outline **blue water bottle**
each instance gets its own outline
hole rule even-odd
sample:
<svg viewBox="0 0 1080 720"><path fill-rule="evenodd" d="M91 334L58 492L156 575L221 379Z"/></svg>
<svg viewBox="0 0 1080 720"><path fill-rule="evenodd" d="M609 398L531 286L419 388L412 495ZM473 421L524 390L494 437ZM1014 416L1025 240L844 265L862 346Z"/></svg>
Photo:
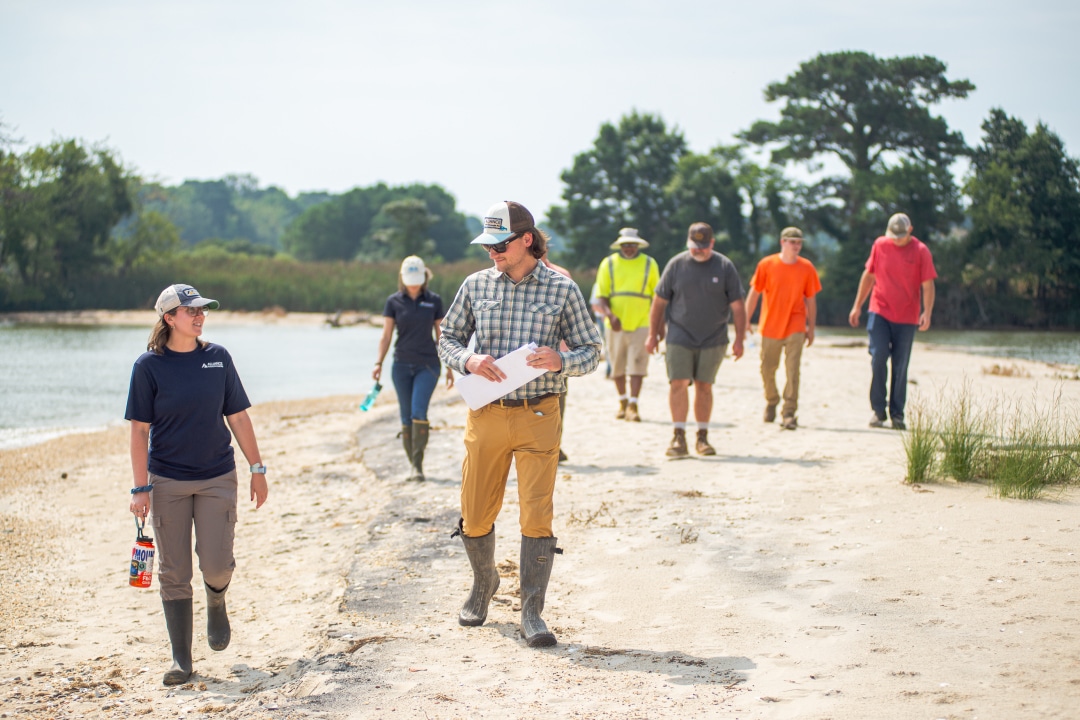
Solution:
<svg viewBox="0 0 1080 720"><path fill-rule="evenodd" d="M380 383L376 382L371 390L360 405L359 408L363 411L368 411L373 405L382 387Z"/></svg>

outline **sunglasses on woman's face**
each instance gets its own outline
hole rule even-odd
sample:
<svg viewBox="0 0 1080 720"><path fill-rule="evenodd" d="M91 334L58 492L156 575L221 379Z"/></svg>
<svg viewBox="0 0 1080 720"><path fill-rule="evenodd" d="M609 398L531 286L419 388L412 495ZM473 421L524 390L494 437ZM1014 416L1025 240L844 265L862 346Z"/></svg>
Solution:
<svg viewBox="0 0 1080 720"><path fill-rule="evenodd" d="M187 315L191 317L204 316L208 315L209 311L205 308L201 307L183 306L183 309Z"/></svg>
<svg viewBox="0 0 1080 720"><path fill-rule="evenodd" d="M487 245L487 248L497 254L502 254L506 252L509 244L521 236L519 235L514 235L504 241L495 244Z"/></svg>

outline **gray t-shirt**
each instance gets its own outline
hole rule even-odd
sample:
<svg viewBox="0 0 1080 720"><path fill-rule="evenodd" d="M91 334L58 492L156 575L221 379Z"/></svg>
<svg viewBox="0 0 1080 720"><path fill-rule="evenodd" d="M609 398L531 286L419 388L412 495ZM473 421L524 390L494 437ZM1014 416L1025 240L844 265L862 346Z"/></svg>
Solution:
<svg viewBox="0 0 1080 720"><path fill-rule="evenodd" d="M730 304L744 298L741 281L734 265L727 257L714 251L710 259L704 262L695 261L688 251L684 251L671 259L665 268L655 291L657 296L667 301L666 316L668 327L666 339L667 343L700 349L728 344L727 325L730 319Z"/></svg>

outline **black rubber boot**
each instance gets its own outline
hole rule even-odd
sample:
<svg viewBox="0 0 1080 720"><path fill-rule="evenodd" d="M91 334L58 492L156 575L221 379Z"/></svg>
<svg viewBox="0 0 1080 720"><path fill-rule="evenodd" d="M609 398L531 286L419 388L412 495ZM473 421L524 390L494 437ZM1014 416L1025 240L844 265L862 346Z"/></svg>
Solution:
<svg viewBox="0 0 1080 720"><path fill-rule="evenodd" d="M486 620L490 602L500 584L500 578L494 560L495 543L496 539L494 528L488 534L478 537L467 537L462 531L462 521L459 519L458 532L462 539L473 571L473 584L470 593L459 614L459 624L463 626L482 626Z"/></svg>
<svg viewBox="0 0 1080 720"><path fill-rule="evenodd" d="M424 481L425 477L422 470L425 451L428 442L430 426L428 421L412 420L412 453L411 458L412 466L412 470L408 480L415 481Z"/></svg>
<svg viewBox="0 0 1080 720"><path fill-rule="evenodd" d="M204 583L207 600L207 637L208 643L212 650L219 651L227 648L231 639L231 629L227 612L225 597L227 587L218 592Z"/></svg>
<svg viewBox="0 0 1080 720"><path fill-rule="evenodd" d="M192 598L180 600L163 600L162 603L171 646L173 663L171 667L164 675L163 684L167 686L179 685L187 682L192 673L192 656L191 652L192 638Z"/></svg>
<svg viewBox="0 0 1080 720"><path fill-rule="evenodd" d="M554 556L559 551L556 547L557 539L553 537L533 538L522 536L521 542L520 565L521 633L529 647L549 647L557 644L557 639L548 629L541 616L543 609Z"/></svg>

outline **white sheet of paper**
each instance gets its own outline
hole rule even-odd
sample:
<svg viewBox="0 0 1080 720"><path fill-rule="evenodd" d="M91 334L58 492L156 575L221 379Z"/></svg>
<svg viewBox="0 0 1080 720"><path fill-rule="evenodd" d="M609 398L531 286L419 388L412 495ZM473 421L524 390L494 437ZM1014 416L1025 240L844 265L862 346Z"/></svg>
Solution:
<svg viewBox="0 0 1080 720"><path fill-rule="evenodd" d="M537 347L536 343L530 343L495 360L495 364L508 376L501 382L496 383L478 375L467 374L456 379L455 386L469 407L476 410L510 393L548 371L528 366L526 357L536 351Z"/></svg>

